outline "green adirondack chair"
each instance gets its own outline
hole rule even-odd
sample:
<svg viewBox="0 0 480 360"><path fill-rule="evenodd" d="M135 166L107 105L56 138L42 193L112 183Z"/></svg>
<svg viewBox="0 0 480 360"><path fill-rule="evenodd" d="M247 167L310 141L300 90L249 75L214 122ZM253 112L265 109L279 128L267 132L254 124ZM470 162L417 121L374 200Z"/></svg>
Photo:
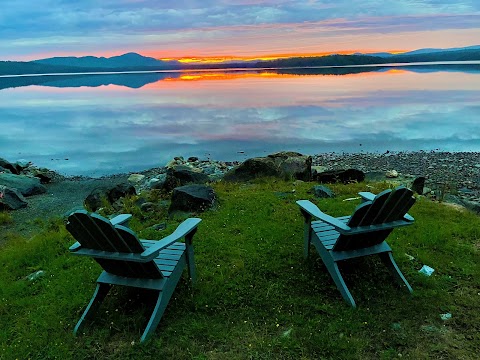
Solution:
<svg viewBox="0 0 480 360"><path fill-rule="evenodd" d="M376 195L369 192L360 192L363 202L357 207L352 215L335 218L324 213L315 205L306 199L297 201L305 220L304 227L304 256L308 257L311 243L315 246L325 265L346 302L352 306L357 306L339 271L338 262L369 255L378 254L400 285L406 287L409 292L413 291L411 287L397 266L393 258L391 249L385 240L394 228L413 224L414 220L407 212L415 202L412 191L401 186L393 190L386 190ZM318 221L312 221L312 217L318 218Z"/></svg>
<svg viewBox="0 0 480 360"><path fill-rule="evenodd" d="M197 218L190 218L181 223L173 233L159 241L139 240L135 233L125 225L131 216L126 214L120 215L110 221L100 215L82 210L73 212L68 218L66 228L73 235L77 242L69 248L72 254L93 257L104 270L97 280L97 287L89 304L74 329L75 336L82 329L87 319L91 319L113 284L154 290L158 291L158 298L153 312L140 340L142 342L149 338L155 330L164 312L185 267L187 267L190 278L193 283L195 276L194 255L192 241L194 235L201 220ZM178 242L180 238L185 238L185 242Z"/></svg>

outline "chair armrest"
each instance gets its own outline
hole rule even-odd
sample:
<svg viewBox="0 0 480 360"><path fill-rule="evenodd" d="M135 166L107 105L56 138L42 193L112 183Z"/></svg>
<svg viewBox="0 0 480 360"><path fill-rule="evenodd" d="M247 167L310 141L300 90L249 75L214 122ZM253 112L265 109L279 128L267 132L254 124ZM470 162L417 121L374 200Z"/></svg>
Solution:
<svg viewBox="0 0 480 360"><path fill-rule="evenodd" d="M69 247L69 251L74 252L78 251L81 247L81 244L79 242L75 242L72 246Z"/></svg>
<svg viewBox="0 0 480 360"><path fill-rule="evenodd" d="M196 229L198 225L202 220L198 218L188 218L179 225L173 233L159 241L154 245L150 247L141 254L141 258L146 258L150 257L161 250L169 246L180 239L186 236Z"/></svg>
<svg viewBox="0 0 480 360"><path fill-rule="evenodd" d="M407 212L404 216L404 220L410 222L414 222L414 218L410 215Z"/></svg>
<svg viewBox="0 0 480 360"><path fill-rule="evenodd" d="M373 201L376 195L370 192L359 192L358 194L361 196L363 202L364 201Z"/></svg>
<svg viewBox="0 0 480 360"><path fill-rule="evenodd" d="M123 225L128 224L128 222L132 216L131 214L121 214L109 220L113 226L118 225Z"/></svg>
<svg viewBox="0 0 480 360"><path fill-rule="evenodd" d="M352 229L349 226L335 218L322 212L317 206L308 200L300 200L296 202L302 210L310 215L315 217L331 225L337 229L344 231L348 231Z"/></svg>

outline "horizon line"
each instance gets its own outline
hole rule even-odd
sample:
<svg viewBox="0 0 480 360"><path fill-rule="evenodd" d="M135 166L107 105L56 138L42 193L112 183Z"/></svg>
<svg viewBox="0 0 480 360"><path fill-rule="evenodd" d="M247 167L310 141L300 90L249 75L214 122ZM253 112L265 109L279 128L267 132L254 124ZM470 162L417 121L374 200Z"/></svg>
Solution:
<svg viewBox="0 0 480 360"><path fill-rule="evenodd" d="M387 50L367 49L360 50L358 49L348 50L330 51L303 53L287 52L263 54L259 55L209 55L205 56L199 55L169 56L159 56L153 51L136 51L114 52L109 54L103 55L81 54L83 55L40 55L41 57L28 60L0 60L1 61L9 61L28 62L53 58L73 57L77 58L86 57L107 58L107 59L132 53L162 61L176 61L183 64L218 64L232 62L270 61L272 60L293 58L297 57L301 58L320 57L335 55L367 55L376 56L373 54L384 53L395 55L399 55L420 50L443 50L448 51L454 49L467 49L473 47L480 47L480 44L474 44L465 46L445 48L427 48L409 49L391 49Z"/></svg>

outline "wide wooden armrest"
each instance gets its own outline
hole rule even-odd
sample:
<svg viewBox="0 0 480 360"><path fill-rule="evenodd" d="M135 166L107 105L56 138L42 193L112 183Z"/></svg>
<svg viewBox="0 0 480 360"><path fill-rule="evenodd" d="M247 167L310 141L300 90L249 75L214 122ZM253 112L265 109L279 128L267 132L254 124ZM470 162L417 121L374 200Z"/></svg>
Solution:
<svg viewBox="0 0 480 360"><path fill-rule="evenodd" d="M131 214L120 214L110 220L111 224L115 226L116 225L125 225L129 221L132 216Z"/></svg>
<svg viewBox="0 0 480 360"><path fill-rule="evenodd" d="M157 254L163 249L169 246L180 239L184 237L190 233L197 228L198 224L202 221L200 218L188 218L179 225L173 233L159 241L155 244L150 247L141 254L141 258L147 258Z"/></svg>
<svg viewBox="0 0 480 360"><path fill-rule="evenodd" d="M364 201L373 201L376 195L370 192L359 192L358 194L361 196L363 202Z"/></svg>
<svg viewBox="0 0 480 360"><path fill-rule="evenodd" d="M331 225L338 230L346 231L350 231L352 229L348 225L333 217L324 213L314 204L308 200L298 200L296 203L304 212L325 222Z"/></svg>

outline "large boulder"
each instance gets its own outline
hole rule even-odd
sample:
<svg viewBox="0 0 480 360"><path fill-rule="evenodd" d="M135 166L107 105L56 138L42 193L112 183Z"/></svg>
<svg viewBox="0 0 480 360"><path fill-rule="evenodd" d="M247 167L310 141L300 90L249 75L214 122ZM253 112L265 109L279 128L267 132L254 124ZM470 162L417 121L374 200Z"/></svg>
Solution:
<svg viewBox="0 0 480 360"><path fill-rule="evenodd" d="M166 191L170 191L177 187L189 184L204 184L209 181L209 177L205 174L199 171L195 171L193 168L186 166L173 166L167 170L166 178L163 187Z"/></svg>
<svg viewBox="0 0 480 360"><path fill-rule="evenodd" d="M213 189L209 186L197 184L192 184L175 188L173 192L169 212L178 211L184 211L188 212L195 211L203 211L212 206L213 206L216 200L216 195Z"/></svg>
<svg viewBox="0 0 480 360"><path fill-rule="evenodd" d="M0 210L16 210L27 206L27 202L23 196L18 190L4 186L0 186Z"/></svg>
<svg viewBox="0 0 480 360"><path fill-rule="evenodd" d="M10 188L14 188L18 190L23 196L29 196L37 194L41 194L46 192L46 188L41 184L40 179L33 177L29 177L24 175L20 175L5 173L0 173L0 184Z"/></svg>
<svg viewBox="0 0 480 360"><path fill-rule="evenodd" d="M136 195L135 187L127 182L123 182L112 186L103 186L95 188L91 192L84 201L85 206L93 211L95 211L101 207L102 207L104 199L111 204L115 203L119 199L128 195Z"/></svg>
<svg viewBox="0 0 480 360"><path fill-rule="evenodd" d="M247 181L255 178L268 176L309 181L311 177L311 171L312 157L293 152L280 152L266 156L248 159L243 163L227 172L223 178L225 181L236 182Z"/></svg>
<svg viewBox="0 0 480 360"><path fill-rule="evenodd" d="M365 178L365 172L355 169L347 169L345 170L336 170L326 171L315 175L313 179L321 183L335 183L340 182L344 183L357 182L362 182Z"/></svg>

